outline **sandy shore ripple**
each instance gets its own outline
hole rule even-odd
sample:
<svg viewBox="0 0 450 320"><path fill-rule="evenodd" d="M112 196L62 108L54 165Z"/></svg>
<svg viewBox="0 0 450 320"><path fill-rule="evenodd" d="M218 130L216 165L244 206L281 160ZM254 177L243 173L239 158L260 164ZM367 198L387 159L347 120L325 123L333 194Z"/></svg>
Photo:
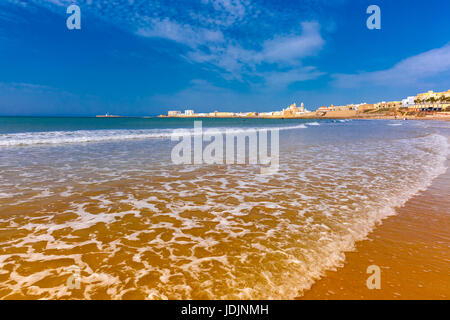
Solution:
<svg viewBox="0 0 450 320"><path fill-rule="evenodd" d="M450 197L450 169L444 174L439 176L427 190L410 199L403 207L397 209L397 215L388 218L370 234L367 240L357 243L355 252L346 253L346 261L344 267L337 270L327 272L326 276L315 283L312 287L301 299L450 299ZM369 290L366 285L366 280L371 275L366 273L366 268L370 265L378 265L381 270L381 290Z"/></svg>

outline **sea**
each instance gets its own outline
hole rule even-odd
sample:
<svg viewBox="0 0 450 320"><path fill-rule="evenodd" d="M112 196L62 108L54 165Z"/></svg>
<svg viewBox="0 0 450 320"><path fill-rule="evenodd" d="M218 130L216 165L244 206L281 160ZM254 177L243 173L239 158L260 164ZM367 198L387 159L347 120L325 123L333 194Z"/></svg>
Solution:
<svg viewBox="0 0 450 320"><path fill-rule="evenodd" d="M414 195L428 188L435 178L446 171L446 162L449 152L450 123L438 121L399 120L275 119L235 118L231 119L199 118L114 118L0 117L0 299L291 299L300 296L328 271L342 266L349 251ZM250 162L236 163L177 162L173 160L174 150L182 140L194 141L195 122L217 137L226 132L237 134L269 132L267 139L276 139L270 151L277 154L277 169L262 173L267 164ZM250 159L251 143L249 138L245 143L244 155ZM206 139L200 148L207 149Z"/></svg>

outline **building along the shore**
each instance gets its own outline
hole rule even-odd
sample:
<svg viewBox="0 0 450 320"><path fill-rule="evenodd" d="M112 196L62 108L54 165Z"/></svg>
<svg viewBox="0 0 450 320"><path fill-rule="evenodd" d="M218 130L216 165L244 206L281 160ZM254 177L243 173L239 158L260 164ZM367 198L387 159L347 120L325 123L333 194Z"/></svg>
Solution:
<svg viewBox="0 0 450 320"><path fill-rule="evenodd" d="M181 111L168 111L168 116L180 116L182 115Z"/></svg>
<svg viewBox="0 0 450 320"><path fill-rule="evenodd" d="M410 106L415 105L416 96L410 96L402 100L402 107L406 108Z"/></svg>
<svg viewBox="0 0 450 320"><path fill-rule="evenodd" d="M235 116L235 114L231 112L222 112L216 111L208 114L210 115L208 116L213 117L231 117Z"/></svg>
<svg viewBox="0 0 450 320"><path fill-rule="evenodd" d="M296 103L294 103L290 105L290 106L280 112L284 116L290 117L288 116L298 116L303 114L307 112L304 107L304 105L305 104L301 103L300 107L297 107Z"/></svg>

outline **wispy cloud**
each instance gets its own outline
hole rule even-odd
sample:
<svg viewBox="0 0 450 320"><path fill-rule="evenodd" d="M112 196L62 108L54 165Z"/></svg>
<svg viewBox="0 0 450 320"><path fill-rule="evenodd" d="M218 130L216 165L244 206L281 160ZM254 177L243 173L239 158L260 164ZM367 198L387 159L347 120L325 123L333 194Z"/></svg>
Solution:
<svg viewBox="0 0 450 320"><path fill-rule="evenodd" d="M252 7L250 1L240 0L200 0L203 4L212 6L215 11L213 15L205 15L192 13L192 16L200 20L205 23L218 25L225 26L229 26L239 21L243 20L246 14L250 12Z"/></svg>
<svg viewBox="0 0 450 320"><path fill-rule="evenodd" d="M168 18L161 19L159 18L154 18L149 20L149 24L147 27L138 29L136 33L141 36L148 37L163 38L187 45L192 49L196 49L200 46L210 43L220 43L224 41L223 35L220 30L211 30L203 28L194 27L188 24L181 24Z"/></svg>
<svg viewBox="0 0 450 320"><path fill-rule="evenodd" d="M370 72L364 72L356 74L337 74L333 75L334 79L334 84L339 87L350 88L369 85L380 86L405 85L412 84L443 73L450 71L450 42L441 48L434 49L406 59L399 62L389 69Z"/></svg>
<svg viewBox="0 0 450 320"><path fill-rule="evenodd" d="M301 24L302 28L302 34L293 34L286 36L275 36L273 39L265 41L263 45L263 50L258 57L263 61L272 62L283 62L292 64L296 64L300 59L316 53L321 49L325 42L320 34L320 25L316 22L305 22Z"/></svg>
<svg viewBox="0 0 450 320"><path fill-rule="evenodd" d="M288 29L284 28L277 29L276 24L267 27L263 21L274 18L275 13L264 7L264 1L256 4L246 0L210 0L188 1L178 5L171 1L117 0L112 1L100 0L93 1L80 0L76 2L85 10L106 22L113 23L123 29L142 37L165 39L186 47L181 54L188 62L201 64L205 68L215 68L226 79L244 81L250 78L261 77L268 83L273 83L274 72L265 72L269 68L279 66L287 72L286 76L277 75L284 84L288 84L288 79L295 81L304 81L323 74L319 72L305 72L309 67L303 65L303 59L318 54L326 42L320 34L320 24L316 22L301 22L292 14L293 21ZM30 3L64 14L63 7L73 3L73 0L30 0ZM252 37L247 37L246 32L253 32ZM289 14L284 12L281 16L285 17ZM8 0L16 4L18 0Z"/></svg>
<svg viewBox="0 0 450 320"><path fill-rule="evenodd" d="M266 72L260 75L265 79L265 82L268 87L276 89L285 87L293 82L297 82L315 79L325 74L326 73L318 71L315 67L310 66L308 67L299 67L291 69L287 71L276 71Z"/></svg>
<svg viewBox="0 0 450 320"><path fill-rule="evenodd" d="M72 110L71 114L91 114L99 109L97 97L90 95L79 95L57 88L45 85L30 83L18 83L20 82L4 83L0 82L0 114L5 115L28 114L61 114L61 106L67 106ZM40 110L37 112L30 111L32 110Z"/></svg>
<svg viewBox="0 0 450 320"><path fill-rule="evenodd" d="M257 88L250 91L238 91L228 88L219 87L207 81L200 79L193 79L189 87L174 94L155 94L149 98L148 104L153 105L158 105L167 106L167 108L172 108L187 109L195 106L196 111L201 112L209 112L214 109L221 110L234 110L237 108L242 111L259 111L279 109L282 107L276 104L277 99L275 91L269 90L261 90ZM216 101L216 105L211 105L211 101Z"/></svg>
<svg viewBox="0 0 450 320"><path fill-rule="evenodd" d="M19 90L22 92L46 93L53 92L63 92L59 90L50 86L28 83L20 83L16 82L8 83L4 83L0 82L0 87L3 91L10 90Z"/></svg>
<svg viewBox="0 0 450 320"><path fill-rule="evenodd" d="M262 76L268 80L267 83L273 83L275 72L261 72L257 70L269 64L275 64L285 69L286 75L282 77L284 80L291 79L294 81L308 80L322 74L318 72L312 73L308 71L314 67L302 67L301 59L318 53L323 46L325 42L320 34L320 25L316 22L305 22L301 24L302 30L301 34L278 35L266 40L255 49L246 49L234 41L224 41L209 47L208 50L195 50L188 53L187 57L196 62L209 63L222 69L234 77L241 79L242 76ZM293 75L300 74L304 75L306 70L309 76L293 77ZM283 84L288 84L288 81L283 81Z"/></svg>

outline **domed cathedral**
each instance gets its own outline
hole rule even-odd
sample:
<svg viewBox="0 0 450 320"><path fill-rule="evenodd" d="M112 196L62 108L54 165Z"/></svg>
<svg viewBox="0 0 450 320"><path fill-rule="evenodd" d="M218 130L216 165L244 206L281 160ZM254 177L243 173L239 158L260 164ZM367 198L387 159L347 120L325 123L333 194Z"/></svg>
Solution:
<svg viewBox="0 0 450 320"><path fill-rule="evenodd" d="M290 106L283 110L283 115L286 116L293 116L299 113L303 113L304 111L304 105L305 104L301 103L301 107L297 107L296 103L294 103L290 105Z"/></svg>

